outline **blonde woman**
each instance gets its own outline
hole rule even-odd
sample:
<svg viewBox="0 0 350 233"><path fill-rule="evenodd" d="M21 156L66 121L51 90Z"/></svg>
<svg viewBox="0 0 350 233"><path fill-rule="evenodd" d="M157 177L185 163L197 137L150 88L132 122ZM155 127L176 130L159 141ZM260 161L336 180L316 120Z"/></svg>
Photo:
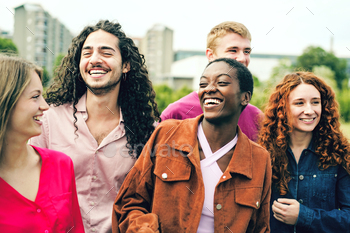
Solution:
<svg viewBox="0 0 350 233"><path fill-rule="evenodd" d="M73 165L69 157L62 153L29 145L27 141L32 137L41 134L41 118L43 114L49 107L42 96L43 90L41 82L42 70L33 64L19 58L0 56L0 110L1 114L0 123L0 225L0 232L10 233L15 232L84 232L76 192Z"/></svg>

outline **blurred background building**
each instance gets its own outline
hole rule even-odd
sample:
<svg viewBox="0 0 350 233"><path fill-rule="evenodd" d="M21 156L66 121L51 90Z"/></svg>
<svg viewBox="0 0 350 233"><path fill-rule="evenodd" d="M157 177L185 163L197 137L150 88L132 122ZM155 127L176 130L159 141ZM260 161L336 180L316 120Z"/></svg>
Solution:
<svg viewBox="0 0 350 233"><path fill-rule="evenodd" d="M169 78L174 56L173 51L173 30L163 25L159 24L155 24L153 27L148 30L146 34L143 38L140 44L140 52L145 55L146 63L148 69L149 75L153 83L156 84L167 82L168 78Z"/></svg>
<svg viewBox="0 0 350 233"><path fill-rule="evenodd" d="M53 17L38 4L26 3L15 8L14 21L14 29L13 40L17 47L20 56L34 62L38 65L46 68L51 76L53 72L53 66L56 56L60 53L66 54L73 37L69 30L57 19Z"/></svg>

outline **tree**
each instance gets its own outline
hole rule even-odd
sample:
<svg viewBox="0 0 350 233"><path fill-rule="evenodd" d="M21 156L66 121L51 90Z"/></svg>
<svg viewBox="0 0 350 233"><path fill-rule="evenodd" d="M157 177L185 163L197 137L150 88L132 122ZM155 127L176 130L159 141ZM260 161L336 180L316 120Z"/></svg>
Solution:
<svg viewBox="0 0 350 233"><path fill-rule="evenodd" d="M192 92L192 89L189 88L185 86L180 89L176 91L171 88L167 85L165 84L161 84L163 85L154 85L154 89L156 93L156 100L159 112L161 113L168 105L174 102L188 94Z"/></svg>
<svg viewBox="0 0 350 233"><path fill-rule="evenodd" d="M57 68L61 63L65 55L66 54L59 53L56 57L54 63L53 70L52 74L53 73L54 75Z"/></svg>
<svg viewBox="0 0 350 233"><path fill-rule="evenodd" d="M45 89L46 86L47 88L51 80L51 78L46 68L44 67L43 66L43 71L42 84Z"/></svg>
<svg viewBox="0 0 350 233"><path fill-rule="evenodd" d="M312 71L314 66L326 66L330 68L335 74L334 78L337 84L337 86L341 91L343 84L343 82L347 80L348 78L346 73L347 63L345 59L340 59L336 57L333 53L327 52L320 47L308 46L304 51L302 55L297 58L297 62L296 67L301 68L307 71Z"/></svg>
<svg viewBox="0 0 350 233"><path fill-rule="evenodd" d="M18 54L18 50L16 46L12 41L11 39L4 38L0 38L0 53L11 53Z"/></svg>
<svg viewBox="0 0 350 233"><path fill-rule="evenodd" d="M283 58L278 61L278 65L274 67L273 67L271 76L270 77L267 83L268 83L268 86L273 87L274 87L282 80L284 76L292 72L294 68L290 59L288 58Z"/></svg>

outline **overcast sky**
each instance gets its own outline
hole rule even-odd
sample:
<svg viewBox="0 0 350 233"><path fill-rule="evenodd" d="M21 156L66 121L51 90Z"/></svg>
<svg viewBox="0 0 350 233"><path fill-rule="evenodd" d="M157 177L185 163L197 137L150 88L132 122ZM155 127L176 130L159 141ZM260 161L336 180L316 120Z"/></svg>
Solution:
<svg viewBox="0 0 350 233"><path fill-rule="evenodd" d="M161 0L115 0L111 1L101 0L58 0L54 1L50 0L28 0L27 2L39 4L54 17L58 18L75 36L88 24L94 24L100 19L117 20L128 36L141 37L156 23L162 24L174 30L174 50L184 49L189 50L205 50L206 44L206 36L212 27L224 21L237 21L245 24L252 34L252 41L253 53L263 53L300 55L305 48L310 45L321 46L326 50L330 50L330 42L333 35L333 50L338 57L350 57L350 0L336 0L332 1L318 0L291 1L281 0L247 0L243 1L225 0L179 0L175 1ZM14 8L26 2L19 0L0 0L0 29L13 32L14 20Z"/></svg>

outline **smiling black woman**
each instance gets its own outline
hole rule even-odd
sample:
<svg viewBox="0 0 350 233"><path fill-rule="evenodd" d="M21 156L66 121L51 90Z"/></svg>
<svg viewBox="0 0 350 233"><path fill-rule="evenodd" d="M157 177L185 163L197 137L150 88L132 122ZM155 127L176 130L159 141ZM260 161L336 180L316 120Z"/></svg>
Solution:
<svg viewBox="0 0 350 233"><path fill-rule="evenodd" d="M242 132L237 124L240 114L249 102L253 91L253 81L251 73L244 65L235 60L228 58L220 58L209 63L202 75L198 94L204 114L195 118L183 120L176 120L170 119L161 123L153 133L135 165L126 178L115 201L112 228L113 232L196 232L200 233L209 232L269 232L269 207L271 188L271 164L268 152L260 146L250 140Z"/></svg>

